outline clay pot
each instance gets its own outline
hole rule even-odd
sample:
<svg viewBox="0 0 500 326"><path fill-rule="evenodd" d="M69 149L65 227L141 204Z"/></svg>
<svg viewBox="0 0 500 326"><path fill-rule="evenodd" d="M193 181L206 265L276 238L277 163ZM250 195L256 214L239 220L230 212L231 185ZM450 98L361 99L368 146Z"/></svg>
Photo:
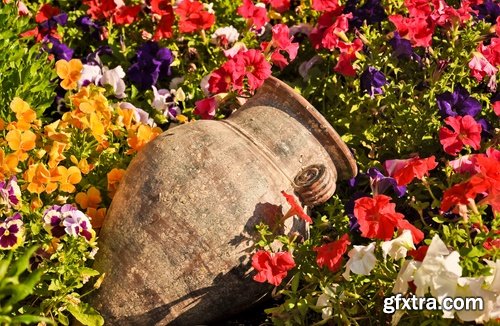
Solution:
<svg viewBox="0 0 500 326"><path fill-rule="evenodd" d="M289 208L280 191L296 192L307 205L322 203L332 196L337 178L349 178L356 174L356 165L348 149L327 121L303 98L287 85L274 78L269 78L251 99L228 119L220 121L203 120L174 127L165 132L140 151L131 163L115 195L99 237L99 248L94 267L107 275L101 287L90 301L103 314L108 325L191 325L204 324L223 319L248 307L270 290L269 285L253 282L250 260L253 242L254 226L261 221L268 221Z"/></svg>

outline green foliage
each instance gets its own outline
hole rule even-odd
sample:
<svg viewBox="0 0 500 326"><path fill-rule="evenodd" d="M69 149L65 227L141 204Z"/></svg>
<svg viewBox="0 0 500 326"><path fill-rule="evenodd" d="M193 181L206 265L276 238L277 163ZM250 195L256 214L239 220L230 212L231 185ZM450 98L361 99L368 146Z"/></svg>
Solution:
<svg viewBox="0 0 500 326"><path fill-rule="evenodd" d="M41 51L41 43L28 46L29 43L33 43L33 38L20 38L19 35L33 27L29 22L28 18L18 17L16 6L11 3L10 5L4 5L0 6L0 21L3 25L0 35L0 97L1 117L6 118L5 113L9 111L8 108L11 101L15 96L20 97L26 101L37 110L39 117L51 105L54 99L57 84L53 82L56 76L53 66L53 61L49 61L47 54Z"/></svg>

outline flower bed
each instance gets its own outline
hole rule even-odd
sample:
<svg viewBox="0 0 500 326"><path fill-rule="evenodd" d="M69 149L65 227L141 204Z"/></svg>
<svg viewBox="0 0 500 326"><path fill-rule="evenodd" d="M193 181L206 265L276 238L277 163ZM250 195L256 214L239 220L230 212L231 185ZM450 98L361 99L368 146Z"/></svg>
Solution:
<svg viewBox="0 0 500 326"><path fill-rule="evenodd" d="M106 278L90 267L100 244L98 234L115 191L131 159L142 147L169 127L202 119L222 119L230 115L272 75L284 80L317 108L338 131L355 156L360 174L337 185L337 193L325 204L307 213L293 194L282 193L294 208L278 217L273 226L260 223L252 263L254 281L273 283L275 300L266 311L269 321L277 325L308 324L412 324L493 323L500 321L500 96L496 80L500 63L500 5L492 0L389 0L235 1L103 0L3 2L0 19L7 26L0 39L0 137L2 145L0 152L0 322L5 324L38 323L68 325L73 318L86 325L101 325L105 320L84 298ZM435 298L440 305L446 297L480 297L485 307L474 311L435 309L384 309L390 295ZM279 235L277 224L294 214L310 223L310 237Z"/></svg>

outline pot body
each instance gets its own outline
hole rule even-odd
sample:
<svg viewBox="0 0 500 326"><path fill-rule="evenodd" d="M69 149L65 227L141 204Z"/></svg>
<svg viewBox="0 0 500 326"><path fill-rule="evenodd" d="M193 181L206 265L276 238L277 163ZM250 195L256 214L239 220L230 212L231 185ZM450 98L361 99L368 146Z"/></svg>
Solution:
<svg viewBox="0 0 500 326"><path fill-rule="evenodd" d="M289 207L280 191L293 192L297 175L310 165L321 165L330 175L325 185L316 186L332 194L338 174L347 177L355 174L355 165L347 149L330 126L308 103L282 82L272 78L244 106L228 119L222 121L204 120L182 125L169 129L143 148L132 161L115 195L99 237L99 248L94 267L107 275L100 288L91 299L91 303L101 312L109 325L194 325L214 322L246 308L270 290L269 286L252 280L251 255L255 225L262 221L268 222ZM294 229L304 232L305 227L301 220L294 219Z"/></svg>

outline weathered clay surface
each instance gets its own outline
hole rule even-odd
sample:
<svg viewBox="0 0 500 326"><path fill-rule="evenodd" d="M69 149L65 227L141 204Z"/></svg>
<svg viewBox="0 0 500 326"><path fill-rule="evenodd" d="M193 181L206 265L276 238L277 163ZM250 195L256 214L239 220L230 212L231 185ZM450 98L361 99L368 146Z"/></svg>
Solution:
<svg viewBox="0 0 500 326"><path fill-rule="evenodd" d="M246 308L270 290L267 285L254 282L249 271L254 227L259 221L272 218L278 212L289 208L279 191L293 192L295 178L304 168L314 164L322 164L329 172L330 181L334 183L338 175L345 178L356 174L355 164L347 149L330 125L302 98L281 82L272 77L245 106L225 121L198 121L170 129L146 146L133 160L114 198L100 236L95 268L108 275L91 301L105 317L108 325L194 325L214 322ZM295 225L299 230L304 225Z"/></svg>

